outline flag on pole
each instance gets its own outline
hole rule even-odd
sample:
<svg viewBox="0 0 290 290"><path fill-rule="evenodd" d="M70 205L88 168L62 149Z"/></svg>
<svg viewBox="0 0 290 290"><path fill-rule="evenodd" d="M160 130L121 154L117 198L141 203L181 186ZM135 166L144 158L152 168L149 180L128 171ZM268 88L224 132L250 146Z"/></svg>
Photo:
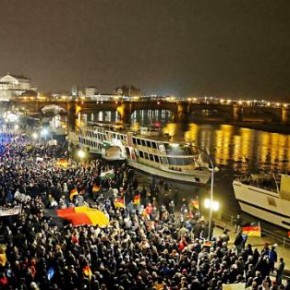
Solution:
<svg viewBox="0 0 290 290"><path fill-rule="evenodd" d="M242 233L247 235L248 236L257 237L261 237L261 229L260 222L256 223L251 223L251 224L247 226L243 226L242 229Z"/></svg>
<svg viewBox="0 0 290 290"><path fill-rule="evenodd" d="M198 210L199 210L199 200L197 199L193 199L192 202L192 207Z"/></svg>
<svg viewBox="0 0 290 290"><path fill-rule="evenodd" d="M290 231L288 231L288 237L290 240Z"/></svg>
<svg viewBox="0 0 290 290"><path fill-rule="evenodd" d="M136 194L134 197L133 202L134 205L140 205L141 199L141 198L140 194Z"/></svg>
<svg viewBox="0 0 290 290"><path fill-rule="evenodd" d="M87 265L83 268L83 274L88 277L89 280L91 280L92 276L92 272L90 267L91 266Z"/></svg>
<svg viewBox="0 0 290 290"><path fill-rule="evenodd" d="M74 196L78 195L78 191L77 188L75 188L70 191L70 196L69 197L72 202Z"/></svg>
<svg viewBox="0 0 290 290"><path fill-rule="evenodd" d="M100 186L96 184L94 184L92 188L92 192L95 193L99 192L100 188Z"/></svg>
<svg viewBox="0 0 290 290"><path fill-rule="evenodd" d="M4 267L5 266L7 262L6 249L6 245L2 244L0 246L0 265Z"/></svg>
<svg viewBox="0 0 290 290"><path fill-rule="evenodd" d="M68 160L64 158L61 158L56 161L56 166L63 167L63 168L67 168L68 166Z"/></svg>
<svg viewBox="0 0 290 290"><path fill-rule="evenodd" d="M125 208L125 198L123 197L116 197L114 201L114 204L115 208Z"/></svg>
<svg viewBox="0 0 290 290"><path fill-rule="evenodd" d="M114 178L115 174L113 169L111 170L110 170L103 172L100 174L100 178L103 180L111 179Z"/></svg>

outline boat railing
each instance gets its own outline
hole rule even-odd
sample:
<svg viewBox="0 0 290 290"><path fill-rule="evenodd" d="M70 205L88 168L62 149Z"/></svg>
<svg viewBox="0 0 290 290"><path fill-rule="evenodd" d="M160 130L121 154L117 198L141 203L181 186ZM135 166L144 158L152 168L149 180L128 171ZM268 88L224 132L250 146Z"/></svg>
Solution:
<svg viewBox="0 0 290 290"><path fill-rule="evenodd" d="M255 179L250 175L246 175L248 176L242 176L238 178L236 178L236 180L246 185L257 187L261 189L275 191L273 192L278 192L277 189L276 182L274 178L271 179L267 178L259 178Z"/></svg>

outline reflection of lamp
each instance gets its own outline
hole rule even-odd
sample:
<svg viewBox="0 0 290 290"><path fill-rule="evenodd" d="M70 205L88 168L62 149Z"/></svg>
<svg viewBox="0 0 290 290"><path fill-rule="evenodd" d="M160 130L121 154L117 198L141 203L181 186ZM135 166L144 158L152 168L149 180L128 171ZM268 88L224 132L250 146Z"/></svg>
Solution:
<svg viewBox="0 0 290 290"><path fill-rule="evenodd" d="M33 139L35 139L35 141L38 137L38 134L34 132L32 135Z"/></svg>

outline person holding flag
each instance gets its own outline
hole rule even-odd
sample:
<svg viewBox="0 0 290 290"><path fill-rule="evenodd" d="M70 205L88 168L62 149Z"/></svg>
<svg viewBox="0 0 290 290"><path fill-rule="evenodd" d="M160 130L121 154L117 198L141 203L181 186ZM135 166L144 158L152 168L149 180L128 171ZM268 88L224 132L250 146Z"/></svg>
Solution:
<svg viewBox="0 0 290 290"><path fill-rule="evenodd" d="M73 202L74 197L78 195L78 191L77 188L73 188L70 192L69 198L71 202L72 200Z"/></svg>
<svg viewBox="0 0 290 290"><path fill-rule="evenodd" d="M135 206L139 206L141 203L141 197L140 193L136 193L138 194L135 194L133 201L133 203Z"/></svg>
<svg viewBox="0 0 290 290"><path fill-rule="evenodd" d="M246 226L241 227L242 233L248 236L255 237L261 237L261 229L260 222L254 222L249 225L244 225Z"/></svg>

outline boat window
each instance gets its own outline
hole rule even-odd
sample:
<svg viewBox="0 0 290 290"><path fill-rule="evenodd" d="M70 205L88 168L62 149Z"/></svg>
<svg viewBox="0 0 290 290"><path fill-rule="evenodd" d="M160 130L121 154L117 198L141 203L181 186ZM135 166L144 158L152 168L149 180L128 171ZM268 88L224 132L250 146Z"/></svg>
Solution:
<svg viewBox="0 0 290 290"><path fill-rule="evenodd" d="M129 156L130 156L130 152L128 147L126 147L125 151L126 149L126 155Z"/></svg>
<svg viewBox="0 0 290 290"><path fill-rule="evenodd" d="M150 141L146 141L146 146L150 148L151 148L151 142Z"/></svg>
<svg viewBox="0 0 290 290"><path fill-rule="evenodd" d="M144 152L144 158L148 160L149 158L148 153Z"/></svg>
<svg viewBox="0 0 290 290"><path fill-rule="evenodd" d="M137 144L136 139L137 138L132 138L133 140L133 144Z"/></svg>
<svg viewBox="0 0 290 290"><path fill-rule="evenodd" d="M141 142L142 146L146 146L146 141L142 139Z"/></svg>
<svg viewBox="0 0 290 290"><path fill-rule="evenodd" d="M190 165L195 163L194 160L194 158L179 158L169 157L168 160L169 164L172 165Z"/></svg>
<svg viewBox="0 0 290 290"><path fill-rule="evenodd" d="M152 142L152 148L157 149L157 145L156 142Z"/></svg>
<svg viewBox="0 0 290 290"><path fill-rule="evenodd" d="M184 156L193 155L197 153L193 150L193 147L187 145L181 144L166 144L164 145L165 147L166 153L169 155L182 156Z"/></svg>
<svg viewBox="0 0 290 290"><path fill-rule="evenodd" d="M139 156L142 158L144 158L143 152L141 151L139 151Z"/></svg>
<svg viewBox="0 0 290 290"><path fill-rule="evenodd" d="M154 156L151 154L149 154L151 162L152 161L154 161Z"/></svg>
<svg viewBox="0 0 290 290"><path fill-rule="evenodd" d="M161 157L162 164L168 164L168 161L166 157Z"/></svg>
<svg viewBox="0 0 290 290"><path fill-rule="evenodd" d="M154 159L156 163L157 161L159 164L159 157L156 155L154 155Z"/></svg>

